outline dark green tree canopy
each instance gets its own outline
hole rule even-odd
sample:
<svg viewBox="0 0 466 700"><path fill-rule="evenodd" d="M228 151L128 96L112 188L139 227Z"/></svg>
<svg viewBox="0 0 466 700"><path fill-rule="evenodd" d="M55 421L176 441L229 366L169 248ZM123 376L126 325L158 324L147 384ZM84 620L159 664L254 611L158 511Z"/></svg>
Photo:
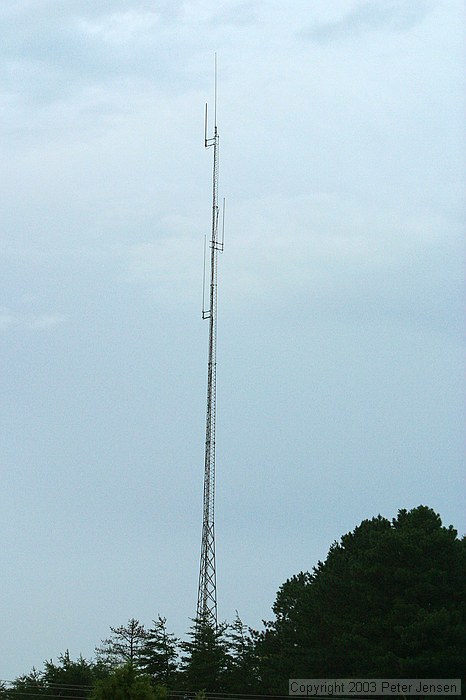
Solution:
<svg viewBox="0 0 466 700"><path fill-rule="evenodd" d="M45 662L42 679L46 686L49 690L60 689L62 693L72 697L81 697L89 692L97 680L107 675L107 669L99 663L95 663L85 659L80 655L76 661L72 660L68 650L65 653L58 656L58 663L56 664L51 660Z"/></svg>
<svg viewBox="0 0 466 700"><path fill-rule="evenodd" d="M270 689L283 691L288 677L460 677L466 655L465 540L458 540L455 529L443 527L439 516L429 508L421 506L410 511L401 510L392 522L380 516L367 520L332 545L325 562L319 562L311 573L303 572L291 578L280 588L273 610L276 617L259 637L258 646L263 680Z"/></svg>
<svg viewBox="0 0 466 700"><path fill-rule="evenodd" d="M224 682L226 692L250 694L256 692L260 692L260 688L257 684L257 660L255 652L255 645L253 637L253 633L242 621L237 611L236 612L235 620L226 628L225 637L227 648L227 667Z"/></svg>
<svg viewBox="0 0 466 700"><path fill-rule="evenodd" d="M0 697L10 700L19 700L24 697L34 698L67 697L85 698L89 696L96 682L107 675L107 669L99 663L87 660L80 655L76 661L72 660L68 650L58 656L57 664L51 660L44 663L44 671L33 669L31 673L21 676L14 681L11 688L0 693Z"/></svg>
<svg viewBox="0 0 466 700"><path fill-rule="evenodd" d="M159 616L157 620L153 620L153 625L147 632L140 656L140 666L142 670L152 678L153 682L166 685L170 685L175 680L177 673L178 641L173 634L167 632L166 625L166 618Z"/></svg>
<svg viewBox="0 0 466 700"><path fill-rule="evenodd" d="M181 647L184 652L182 659L182 670L186 689L192 691L218 692L224 690L224 682L228 661L227 647L224 635L227 624L221 624L216 628L207 621L200 619L195 619L189 633L190 639L181 643Z"/></svg>
<svg viewBox="0 0 466 700"><path fill-rule="evenodd" d="M148 676L141 675L136 672L134 665L128 663L123 666L115 669L107 678L97 682L96 686L89 700L157 700L157 695L152 686Z"/></svg>

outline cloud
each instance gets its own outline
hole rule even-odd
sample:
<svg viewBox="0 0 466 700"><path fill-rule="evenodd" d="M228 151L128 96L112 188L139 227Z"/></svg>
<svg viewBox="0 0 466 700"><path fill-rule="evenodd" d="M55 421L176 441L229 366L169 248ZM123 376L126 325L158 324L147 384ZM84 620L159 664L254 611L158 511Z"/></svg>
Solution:
<svg viewBox="0 0 466 700"><path fill-rule="evenodd" d="M123 1L111 3L68 2L59 6L54 3L13 4L7 0L0 10L2 25L2 44L0 48L0 70L4 95L17 95L29 104L40 105L70 97L86 87L104 85L110 81L128 77L140 81L150 80L152 84L176 85L179 79L177 70L182 62L182 52L171 52L175 34L185 33L184 47L190 46L189 27L184 24L180 15L182 4L176 0L158 3L155 11L152 3Z"/></svg>
<svg viewBox="0 0 466 700"><path fill-rule="evenodd" d="M66 316L60 313L30 314L12 311L6 308L0 308L0 331L6 330L12 328L19 328L31 330L47 330L55 327L66 321Z"/></svg>
<svg viewBox="0 0 466 700"><path fill-rule="evenodd" d="M300 35L317 43L326 43L337 40L352 39L365 33L382 31L399 32L410 30L424 19L432 5L431 0L419 0L415 3L407 3L402 0L378 0L374 2L370 0L366 0L356 6L352 10L341 18L314 25L303 31Z"/></svg>
<svg viewBox="0 0 466 700"><path fill-rule="evenodd" d="M201 302L202 260L202 244L201 239L190 238L182 234L159 238L156 242L143 242L127 246L122 252L127 264L126 279L132 284L140 285L152 291L160 304L165 305L193 298L194 293L199 292L199 306Z"/></svg>
<svg viewBox="0 0 466 700"><path fill-rule="evenodd" d="M264 309L291 302L318 317L366 322L386 320L401 325L423 325L442 333L453 334L458 324L461 277L460 264L453 266L451 261L456 254L460 255L461 237L456 231L445 235L444 219L437 220L424 211L404 212L393 206L372 204L330 193L317 193L310 196L268 198L254 204L248 202L243 210L234 210L229 227L236 233L226 240L225 258L220 262L219 279L223 306L233 307L251 303Z"/></svg>
<svg viewBox="0 0 466 700"><path fill-rule="evenodd" d="M32 329L45 330L54 327L63 323L66 321L66 316L63 314L41 314L34 318L30 318L28 321L28 327Z"/></svg>
<svg viewBox="0 0 466 700"><path fill-rule="evenodd" d="M234 313L252 304L255 308L269 311L278 306L291 303L316 317L366 323L387 321L402 326L419 325L443 334L456 334L459 312L455 299L459 298L460 272L450 263L459 247L459 238L454 231L446 237L443 217L438 220L427 212L402 212L395 207L346 199L334 193L323 192L305 196L264 198L254 202L249 200L231 210L229 216L225 254L219 261L219 282L222 311ZM160 227L166 233L155 242L146 240L119 248L125 281L149 291L158 306L165 308L180 302L201 303L202 265L202 239L200 235L187 236L186 231L193 230L193 222L181 215L162 219Z"/></svg>
<svg viewBox="0 0 466 700"><path fill-rule="evenodd" d="M0 309L0 330L4 330L12 326L12 325L16 325L18 320L16 315L10 312L6 309Z"/></svg>
<svg viewBox="0 0 466 700"><path fill-rule="evenodd" d="M218 26L247 27L256 24L257 20L257 3L245 2L235 3L232 6L224 8L221 12L219 12L212 18L211 23L214 26Z"/></svg>

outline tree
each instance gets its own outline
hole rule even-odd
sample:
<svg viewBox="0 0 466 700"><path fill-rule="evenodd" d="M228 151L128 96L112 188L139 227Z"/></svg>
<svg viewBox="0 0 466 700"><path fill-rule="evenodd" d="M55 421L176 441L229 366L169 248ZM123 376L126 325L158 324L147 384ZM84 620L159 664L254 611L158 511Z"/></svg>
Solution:
<svg viewBox="0 0 466 700"><path fill-rule="evenodd" d="M138 674L133 663L128 663L110 672L108 677L102 680L98 681L94 690L90 697L90 700L157 700L157 695L153 689L149 677Z"/></svg>
<svg viewBox="0 0 466 700"><path fill-rule="evenodd" d="M429 508L421 506L410 511L401 510L392 522L380 516L364 522L331 546L325 563L319 562L312 573L302 572L289 580L280 588L273 608L275 618L258 637L257 650L260 657L261 678L266 689L283 693L289 677L443 677L448 678L461 677L466 650L466 539L458 540L455 529L443 527L439 516Z"/></svg>
<svg viewBox="0 0 466 700"><path fill-rule="evenodd" d="M133 618L128 621L127 626L113 627L109 627L112 633L111 637L101 641L102 646L96 649L96 657L98 660L112 668L126 664L134 667L138 667L141 652L147 636L144 626L137 620Z"/></svg>
<svg viewBox="0 0 466 700"><path fill-rule="evenodd" d="M224 636L226 625L222 623L215 628L209 621L196 617L189 633L191 640L181 643L181 648L186 653L182 658L182 669L186 688L191 691L221 692L224 688L225 675L228 664L227 648Z"/></svg>
<svg viewBox="0 0 466 700"><path fill-rule="evenodd" d="M107 671L99 664L95 664L86 660L80 655L76 661L71 660L68 649L64 654L59 655L57 665L51 660L45 662L42 677L43 682L47 689L48 694L65 695L68 697L85 697L90 694L92 688L97 679L107 675Z"/></svg>
<svg viewBox="0 0 466 700"><path fill-rule="evenodd" d="M141 669L151 677L153 682L169 686L175 678L177 673L178 641L173 634L167 632L166 627L166 619L159 615L157 621L153 619L153 626L147 631L145 641L141 651L140 660Z"/></svg>
<svg viewBox="0 0 466 700"><path fill-rule="evenodd" d="M96 681L108 674L107 669L100 664L89 661L80 656L76 661L72 660L68 650L58 656L58 660L55 664L52 660L44 662L44 671L38 671L34 668L30 673L18 677L12 684L11 688L0 694L0 698L19 699L26 695L31 698L54 697L83 698L88 697Z"/></svg>
<svg viewBox="0 0 466 700"><path fill-rule="evenodd" d="M225 677L225 691L232 692L250 693L261 690L257 685L257 671L256 667L257 663L254 642L251 631L242 621L237 610L234 622L227 626L225 636L227 645L228 655L227 671Z"/></svg>
<svg viewBox="0 0 466 700"><path fill-rule="evenodd" d="M26 696L26 695L34 700L41 698L47 695L47 690L43 678L43 673L33 668L29 674L24 674L15 679L11 688L5 691L5 697L9 700L15 700Z"/></svg>

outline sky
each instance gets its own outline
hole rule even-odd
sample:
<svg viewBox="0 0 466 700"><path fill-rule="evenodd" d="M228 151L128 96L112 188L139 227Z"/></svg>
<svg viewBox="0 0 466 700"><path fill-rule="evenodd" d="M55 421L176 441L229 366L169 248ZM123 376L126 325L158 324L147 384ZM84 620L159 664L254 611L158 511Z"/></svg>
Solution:
<svg viewBox="0 0 466 700"><path fill-rule="evenodd" d="M1 481L2 641L0 678L12 679L66 650L89 658L110 629L133 617L148 625L160 613L171 631L185 637L196 608L201 530L208 324L201 317L203 242L210 229L212 151L204 149L204 104L212 106L214 53L218 56L218 125L220 137L220 195L226 197L225 253L219 258L218 387L216 530L219 619L233 621L236 609L245 623L257 629L269 618L278 588L287 578L324 560L331 543L378 513L392 519L400 509L428 505L463 534L466 530L464 487L464 285L465 164L464 3L459 0L292 0L2 0L0 7L1 203L0 207Z"/></svg>

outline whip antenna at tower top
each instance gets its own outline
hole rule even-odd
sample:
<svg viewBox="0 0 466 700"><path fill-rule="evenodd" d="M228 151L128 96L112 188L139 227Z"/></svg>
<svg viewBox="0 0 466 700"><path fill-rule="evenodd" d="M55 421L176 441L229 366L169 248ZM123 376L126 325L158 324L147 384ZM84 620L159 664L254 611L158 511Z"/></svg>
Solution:
<svg viewBox="0 0 466 700"><path fill-rule="evenodd" d="M214 130L213 137L208 138L208 103L205 104L204 134L204 141L205 147L213 146L215 140L218 135L217 120L217 55L215 52L214 82L214 123L213 128ZM218 147L218 142L216 143L217 147ZM215 156L213 160L216 160Z"/></svg>
<svg viewBox="0 0 466 700"><path fill-rule="evenodd" d="M214 126L215 132L217 129L217 53L215 53L214 56Z"/></svg>

